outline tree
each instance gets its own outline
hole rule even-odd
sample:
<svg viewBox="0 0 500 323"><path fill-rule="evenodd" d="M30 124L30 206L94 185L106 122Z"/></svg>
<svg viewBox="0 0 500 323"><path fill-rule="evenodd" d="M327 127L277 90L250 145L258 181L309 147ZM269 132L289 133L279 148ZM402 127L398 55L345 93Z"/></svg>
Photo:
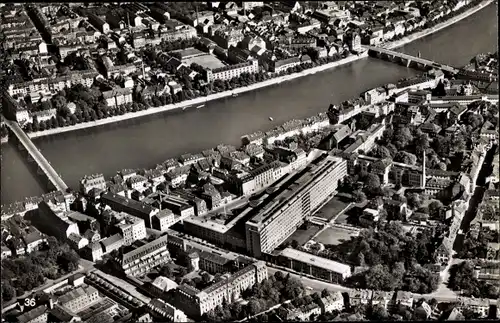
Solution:
<svg viewBox="0 0 500 323"><path fill-rule="evenodd" d="M210 274L209 274L205 272L200 276L202 277L202 281L206 284L210 282L211 280Z"/></svg>
<svg viewBox="0 0 500 323"><path fill-rule="evenodd" d="M33 130L33 128L32 123L27 123L24 127L25 132L27 133L31 133Z"/></svg>
<svg viewBox="0 0 500 323"><path fill-rule="evenodd" d="M378 145L372 150L374 156L380 158L392 158L393 156L391 154L390 150L386 147Z"/></svg>
<svg viewBox="0 0 500 323"><path fill-rule="evenodd" d="M407 164L414 166L415 165L417 161L417 157L413 154L409 153L405 151L401 151L397 153L395 157L395 161L401 162Z"/></svg>
<svg viewBox="0 0 500 323"><path fill-rule="evenodd" d="M444 83L440 80L436 87L432 91L432 96L446 96L446 91Z"/></svg>
<svg viewBox="0 0 500 323"><path fill-rule="evenodd" d="M33 132L36 132L40 130L40 125L37 117L35 117L34 119L33 117L33 121L32 126Z"/></svg>
<svg viewBox="0 0 500 323"><path fill-rule="evenodd" d="M388 314L386 309L384 306L380 305L377 305L372 308L371 319L372 320L378 320L376 321L382 320L380 321L385 320L388 318Z"/></svg>
<svg viewBox="0 0 500 323"><path fill-rule="evenodd" d="M415 210L421 207L422 202L419 195L416 193L409 193L407 197L407 202L408 206L414 210Z"/></svg>
<svg viewBox="0 0 500 323"><path fill-rule="evenodd" d="M186 275L187 275L187 269L184 267L180 267L179 271L178 273L180 277L182 277Z"/></svg>
<svg viewBox="0 0 500 323"><path fill-rule="evenodd" d="M353 192L353 197L356 203L362 203L367 200L366 194L359 190L357 190Z"/></svg>
<svg viewBox="0 0 500 323"><path fill-rule="evenodd" d="M243 311L243 307L241 303L237 302L233 303L232 302L230 310L234 318L241 319L241 315Z"/></svg>
<svg viewBox="0 0 500 323"><path fill-rule="evenodd" d="M252 300L251 299L247 305L248 311L248 313L252 316L260 312L261 312L261 308L260 304L257 300L253 299Z"/></svg>
<svg viewBox="0 0 500 323"><path fill-rule="evenodd" d="M59 265L63 271L67 272L71 272L77 269L80 258L77 253L73 250L68 250L70 251L64 252L59 256L57 260Z"/></svg>
<svg viewBox="0 0 500 323"><path fill-rule="evenodd" d="M321 297L324 298L330 296L330 292L325 288L326 289L323 289L321 293Z"/></svg>
<svg viewBox="0 0 500 323"><path fill-rule="evenodd" d="M274 277L275 277L277 281L282 281L284 278L283 272L279 271L276 271L274 275Z"/></svg>
<svg viewBox="0 0 500 323"><path fill-rule="evenodd" d="M46 128L46 123L45 121L41 121L39 124L39 131L43 131L46 130L47 126Z"/></svg>
<svg viewBox="0 0 500 323"><path fill-rule="evenodd" d="M364 185L370 189L379 188L381 184L380 182L380 178L376 175L371 173L367 175L365 181L364 180Z"/></svg>
<svg viewBox="0 0 500 323"><path fill-rule="evenodd" d="M439 216L444 206L441 201L437 200L434 200L428 205L429 213L430 216L433 217Z"/></svg>
<svg viewBox="0 0 500 323"><path fill-rule="evenodd" d="M172 278L173 276L173 272L170 266L166 265L161 268L160 274L168 278Z"/></svg>
<svg viewBox="0 0 500 323"><path fill-rule="evenodd" d="M1 284L1 298L3 302L7 302L9 301L16 296L16 292L14 288L10 283L9 280L6 280L2 279Z"/></svg>

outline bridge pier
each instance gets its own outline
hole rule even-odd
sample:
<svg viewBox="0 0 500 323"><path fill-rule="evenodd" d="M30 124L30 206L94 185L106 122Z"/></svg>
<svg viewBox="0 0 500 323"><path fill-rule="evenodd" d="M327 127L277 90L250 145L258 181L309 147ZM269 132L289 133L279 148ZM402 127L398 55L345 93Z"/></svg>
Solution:
<svg viewBox="0 0 500 323"><path fill-rule="evenodd" d="M406 65L406 67L409 67L412 61L409 59L408 58Z"/></svg>

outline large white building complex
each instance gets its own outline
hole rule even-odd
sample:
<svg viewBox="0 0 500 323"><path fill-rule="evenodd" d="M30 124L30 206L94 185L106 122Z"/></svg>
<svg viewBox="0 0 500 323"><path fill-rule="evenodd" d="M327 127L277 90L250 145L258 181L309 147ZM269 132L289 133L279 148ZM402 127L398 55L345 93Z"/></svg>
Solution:
<svg viewBox="0 0 500 323"><path fill-rule="evenodd" d="M303 222L305 218L312 215L322 207L329 199L335 195L339 182L347 173L347 165L344 159L325 154L318 158L302 171L289 175L282 185L273 192L272 197L265 200L260 212L246 223L246 247L249 254L255 257L259 257L264 253L270 253L290 236Z"/></svg>

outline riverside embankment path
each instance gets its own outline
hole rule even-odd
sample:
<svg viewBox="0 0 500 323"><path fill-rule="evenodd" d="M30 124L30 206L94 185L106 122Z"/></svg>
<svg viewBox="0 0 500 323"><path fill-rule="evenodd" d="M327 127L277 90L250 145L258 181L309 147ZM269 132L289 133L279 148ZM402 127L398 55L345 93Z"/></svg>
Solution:
<svg viewBox="0 0 500 323"><path fill-rule="evenodd" d="M229 97L235 94L240 94L289 81L305 76L329 70L342 65L349 64L361 59L368 57L367 53L357 56L351 56L338 61L326 64L309 69L302 72L271 79L248 86L213 94L205 97L201 97L185 101L175 104L171 104L142 111L135 112L94 121L78 124L71 126L47 130L29 134L30 138L35 138L89 128L136 118L168 111L182 109L209 102L215 100ZM411 35L400 40L391 42L383 45L384 48L392 49L400 47L441 30L472 15L494 1L492 0L485 0L480 4L453 18L439 24L433 27Z"/></svg>
<svg viewBox="0 0 500 323"><path fill-rule="evenodd" d="M418 71L377 59L367 58L311 75L305 76L242 94L235 98L223 98L209 102L201 109L179 109L166 113L161 113L91 128L33 139L35 143L71 187L77 187L77 182L83 175L95 172L102 172L107 176L115 174L121 168L151 167L170 157L174 157L186 152L194 152L213 147L219 143L238 144L241 135L259 130L266 130L294 118L302 118L325 111L330 103L336 103L358 96L361 92L385 83L396 82L399 78L417 75ZM454 66L464 66L472 56L481 52L496 51L497 37L497 15L493 5L444 29L397 49L415 56L420 51L423 57ZM43 191L24 161L11 144L3 144L2 149L2 204L22 199L27 196L40 195ZM275 119L271 123L269 117Z"/></svg>

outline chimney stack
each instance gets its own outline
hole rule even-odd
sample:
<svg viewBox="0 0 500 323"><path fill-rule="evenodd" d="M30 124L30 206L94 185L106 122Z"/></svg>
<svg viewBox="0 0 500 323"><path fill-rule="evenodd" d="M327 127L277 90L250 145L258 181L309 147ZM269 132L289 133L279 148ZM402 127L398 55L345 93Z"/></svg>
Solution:
<svg viewBox="0 0 500 323"><path fill-rule="evenodd" d="M425 189L426 185L426 154L424 149L423 153L422 170L422 189Z"/></svg>

